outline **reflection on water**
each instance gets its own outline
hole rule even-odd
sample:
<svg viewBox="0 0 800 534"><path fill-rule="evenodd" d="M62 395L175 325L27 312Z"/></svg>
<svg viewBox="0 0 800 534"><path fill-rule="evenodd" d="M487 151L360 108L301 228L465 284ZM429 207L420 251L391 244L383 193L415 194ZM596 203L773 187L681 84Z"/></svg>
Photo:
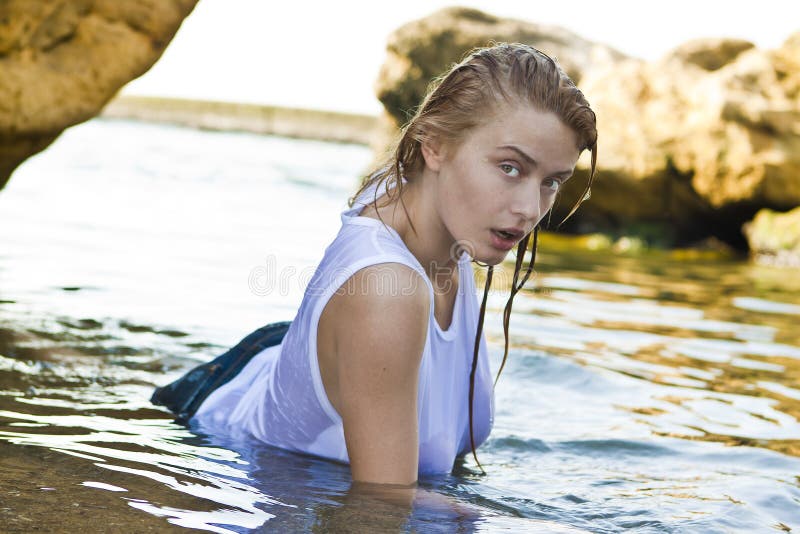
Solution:
<svg viewBox="0 0 800 534"><path fill-rule="evenodd" d="M445 501L420 500L410 512L353 499L346 466L287 453L240 437L206 435L202 428L182 428L148 401L153 385L167 383L198 362L210 359L260 324L290 318L302 294L304 269L312 268L339 225L338 214L370 154L359 147L94 120L67 132L55 145L23 166L0 197L0 520L13 531L77 529L102 522L109 530L159 529L169 524L215 532L240 532L266 527L279 531L319 531L390 528L414 531L651 532L775 531L800 528L800 279L794 272L730 261L679 260L664 252L632 257L562 250L543 239L534 278L515 301L509 361L498 384L495 430L479 453L488 475L478 475L468 458L449 475L422 480L422 486ZM487 328L496 369L503 339L499 316L506 297L499 289L491 294ZM251 273L272 272L274 284L253 289Z"/></svg>
<svg viewBox="0 0 800 534"><path fill-rule="evenodd" d="M638 415L637 420L651 428L653 434L765 447L798 456L800 452L800 388L800 331L797 327L800 299L792 273L784 271L790 283L774 278L774 269L761 278L766 269L737 263L698 263L674 262L661 255L640 258L621 266L614 259L592 254L552 256L542 254L538 276L530 285L530 292L516 303L516 310L526 313L511 321L516 345L563 356L593 368L602 368L647 381L649 394L632 405L619 407Z"/></svg>

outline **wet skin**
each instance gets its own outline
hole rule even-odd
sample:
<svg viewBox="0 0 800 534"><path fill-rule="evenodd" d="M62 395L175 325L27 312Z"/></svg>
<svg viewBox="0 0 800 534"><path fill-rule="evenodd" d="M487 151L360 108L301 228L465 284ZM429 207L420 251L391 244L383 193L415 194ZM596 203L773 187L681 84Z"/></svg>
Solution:
<svg viewBox="0 0 800 534"><path fill-rule="evenodd" d="M510 250L544 217L553 204L560 185L571 176L579 156L575 133L553 114L524 105L499 107L484 123L467 132L459 143L442 143L434 139L422 144L424 166L418 175L409 177L402 197L408 210L397 209L398 201L363 211L362 216L374 217L393 227L426 271L435 288L433 303L420 274L401 264L384 264L377 274L400 280L399 286L418 289L403 295L388 295L370 289L372 266L356 273L349 282L368 290L335 294L327 304L318 324L317 349L321 378L330 402L342 418L353 480L357 482L394 485L391 491L400 501L411 502L418 466L417 392L418 370L427 332L429 309L433 305L435 318L444 329L449 325L458 287L457 264L459 246L467 250L473 258L492 265L500 263Z"/></svg>

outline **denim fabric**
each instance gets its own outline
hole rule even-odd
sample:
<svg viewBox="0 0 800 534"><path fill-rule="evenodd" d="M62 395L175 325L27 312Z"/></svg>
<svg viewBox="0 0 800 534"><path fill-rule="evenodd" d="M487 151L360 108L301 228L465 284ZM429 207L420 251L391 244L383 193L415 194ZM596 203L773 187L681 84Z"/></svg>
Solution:
<svg viewBox="0 0 800 534"><path fill-rule="evenodd" d="M281 343L289 327L292 322L278 322L266 325L249 334L233 347L212 361L194 368L179 379L165 386L157 388L150 399L153 404L164 406L174 413L177 421L185 423L194 415L201 404L212 392L235 377L255 355L267 348Z"/></svg>

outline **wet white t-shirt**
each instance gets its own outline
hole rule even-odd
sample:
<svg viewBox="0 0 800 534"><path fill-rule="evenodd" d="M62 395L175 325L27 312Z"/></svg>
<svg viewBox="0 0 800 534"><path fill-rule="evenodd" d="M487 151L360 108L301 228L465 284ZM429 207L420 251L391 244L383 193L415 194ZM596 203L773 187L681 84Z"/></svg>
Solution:
<svg viewBox="0 0 800 534"><path fill-rule="evenodd" d="M298 312L281 344L264 350L253 358L235 378L212 393L201 405L194 418L205 426L224 427L226 431L244 431L273 446L349 463L341 418L328 399L322 383L317 356L317 329L320 316L330 297L354 274L365 267L387 263L401 263L419 272L426 283L433 304L433 288L423 268L393 229L374 219L357 216L365 204L360 202L342 213L342 226L337 236L328 248L307 289ZM470 452L468 404L469 377L479 310L470 260L465 253L459 261L459 284L451 325L443 331L434 317L434 305L430 306L428 331L419 370L418 401L419 473L445 473L451 470L456 456ZM494 412L493 391L485 339L482 338L475 383L473 422L476 447L487 439L492 427ZM368 192L360 198L371 198Z"/></svg>

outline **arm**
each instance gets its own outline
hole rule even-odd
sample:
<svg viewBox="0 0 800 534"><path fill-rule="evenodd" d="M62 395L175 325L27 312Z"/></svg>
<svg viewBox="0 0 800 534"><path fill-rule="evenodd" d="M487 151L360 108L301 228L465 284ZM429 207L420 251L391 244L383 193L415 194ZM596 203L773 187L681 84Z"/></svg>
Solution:
<svg viewBox="0 0 800 534"><path fill-rule="evenodd" d="M417 404L418 372L427 332L430 302L427 286L419 273L404 265L391 263L368 267L353 275L328 302L319 323L319 342L328 348L320 351L321 370L327 371L326 389L330 384L329 397L342 418L353 480L357 483L381 484L399 499L410 503L413 497L418 468L418 451Z"/></svg>
<svg viewBox="0 0 800 534"><path fill-rule="evenodd" d="M430 299L427 284L417 272L401 264L382 264L358 271L328 302L318 324L318 355L326 391L332 404L342 417L353 482L341 505L318 511L318 526L332 529L336 526L351 528L353 524L368 525L377 530L397 530L405 523L412 506L451 514L467 521L480 517L477 510L448 496L416 487L419 445L417 413L418 373L428 327ZM327 347L329 354L323 354L322 345Z"/></svg>

